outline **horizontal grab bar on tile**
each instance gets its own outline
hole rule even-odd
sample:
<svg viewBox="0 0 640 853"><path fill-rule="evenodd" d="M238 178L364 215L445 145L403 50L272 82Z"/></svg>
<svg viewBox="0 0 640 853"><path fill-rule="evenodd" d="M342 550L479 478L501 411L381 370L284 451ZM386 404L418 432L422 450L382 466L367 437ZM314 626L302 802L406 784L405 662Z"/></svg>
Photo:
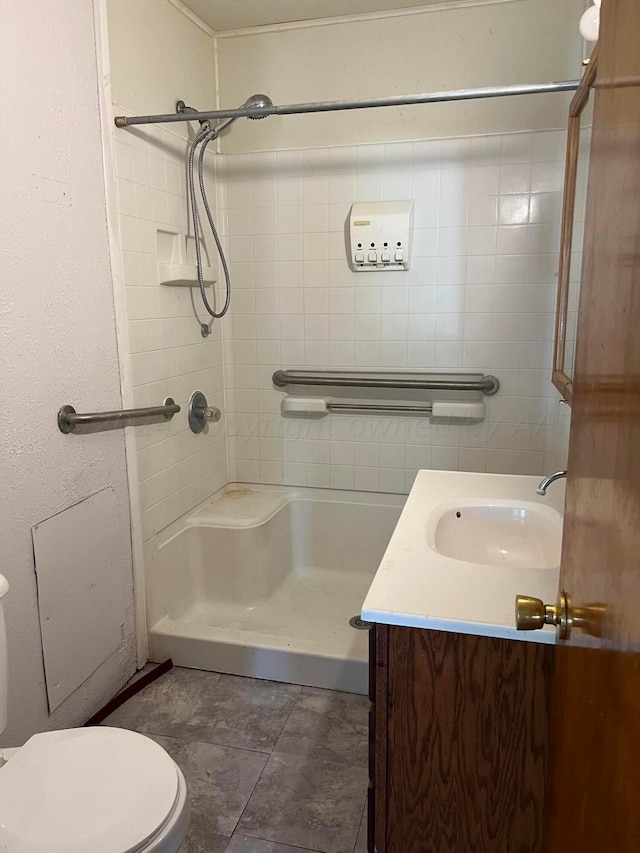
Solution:
<svg viewBox="0 0 640 853"><path fill-rule="evenodd" d="M381 403L350 403L328 402L326 407L329 412L350 411L378 412L382 413L401 414L432 414L433 408L432 404L418 405L389 404Z"/></svg>
<svg viewBox="0 0 640 853"><path fill-rule="evenodd" d="M383 414L393 414L410 416L419 415L427 415L436 419L473 421L484 420L486 413L485 403L481 400L469 402L448 400L435 400L429 403L359 401L355 400L337 400L320 397L307 397L284 395L281 404L281 411L284 417L304 417L321 418L330 413L343 413L359 412Z"/></svg>
<svg viewBox="0 0 640 853"><path fill-rule="evenodd" d="M481 401L469 403L446 401L435 401L430 404L400 404L341 402L327 401L326 408L328 412L367 412L383 414L414 415L428 415L433 418L442 419L449 421L453 420L474 421L485 420L485 404Z"/></svg>
<svg viewBox="0 0 640 853"><path fill-rule="evenodd" d="M74 432L76 427L82 425L89 425L147 418L162 416L168 420L172 418L174 414L180 412L181 408L171 397L167 397L162 406L136 408L92 413L86 413L78 414L72 406L66 405L59 410L57 420L60 431L66 434Z"/></svg>
<svg viewBox="0 0 640 853"><path fill-rule="evenodd" d="M279 370L273 373L273 384L280 389L291 385L398 389L464 391L480 391L487 395L494 395L499 390L499 382L496 377L488 375L476 380L461 380L428 378L428 374L417 374L410 376L399 376L391 373L387 376L382 375L365 375L364 373L343 371L323 371ZM371 373L379 374L383 371L372 371Z"/></svg>

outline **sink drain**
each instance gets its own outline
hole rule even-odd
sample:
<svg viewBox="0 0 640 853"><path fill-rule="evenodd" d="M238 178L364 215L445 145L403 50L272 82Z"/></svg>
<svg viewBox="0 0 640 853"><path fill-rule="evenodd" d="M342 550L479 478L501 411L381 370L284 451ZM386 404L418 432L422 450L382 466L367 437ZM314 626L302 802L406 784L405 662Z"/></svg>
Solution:
<svg viewBox="0 0 640 853"><path fill-rule="evenodd" d="M358 614L349 620L349 624L354 628L361 630L369 630L373 625L374 623L363 620Z"/></svg>

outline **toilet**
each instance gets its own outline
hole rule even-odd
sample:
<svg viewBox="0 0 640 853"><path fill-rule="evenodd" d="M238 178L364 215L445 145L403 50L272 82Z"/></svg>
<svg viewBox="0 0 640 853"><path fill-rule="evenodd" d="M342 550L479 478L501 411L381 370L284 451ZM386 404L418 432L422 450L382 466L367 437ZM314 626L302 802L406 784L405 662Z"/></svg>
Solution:
<svg viewBox="0 0 640 853"><path fill-rule="evenodd" d="M0 851L10 853L162 853L177 853L186 835L189 821L189 809L185 779L181 771L165 750L152 740L138 733L112 727L95 727L54 731L34 735L20 748L0 750ZM0 574L0 734L7 724L7 641L2 598L10 588L5 578Z"/></svg>

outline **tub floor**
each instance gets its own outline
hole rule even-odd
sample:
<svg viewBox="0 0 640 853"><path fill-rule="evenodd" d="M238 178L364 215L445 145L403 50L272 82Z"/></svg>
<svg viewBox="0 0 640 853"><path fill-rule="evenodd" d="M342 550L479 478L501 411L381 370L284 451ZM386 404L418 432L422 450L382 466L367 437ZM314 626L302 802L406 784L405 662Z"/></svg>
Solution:
<svg viewBox="0 0 640 853"><path fill-rule="evenodd" d="M253 606L207 599L197 600L161 620L151 631L152 647L156 659L171 656L174 663L245 675L366 693L368 674L368 632L350 627L349 619L358 614L372 578L361 572L350 573L322 568L303 568L291 572L270 596ZM282 657L282 650L287 650L287 658Z"/></svg>
<svg viewBox="0 0 640 853"><path fill-rule="evenodd" d="M270 597L253 605L244 606L233 603L211 600L203 600L192 603L174 617L179 621L270 634L275 636L304 638L323 645L327 644L327 634L343 635L345 640L363 638L348 625L349 618L359 613L372 578L358 574L321 568L302 568L289 574Z"/></svg>

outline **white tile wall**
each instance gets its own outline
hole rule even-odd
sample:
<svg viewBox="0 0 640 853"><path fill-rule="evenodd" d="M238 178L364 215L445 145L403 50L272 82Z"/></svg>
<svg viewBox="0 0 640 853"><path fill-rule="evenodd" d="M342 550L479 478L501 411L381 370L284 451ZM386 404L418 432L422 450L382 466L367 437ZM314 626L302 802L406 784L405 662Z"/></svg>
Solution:
<svg viewBox="0 0 640 853"><path fill-rule="evenodd" d="M202 390L211 404L224 408L224 387L222 323L214 323L211 337L201 338L200 321L206 318L196 289L158 285L156 249L156 230L166 226L187 230L187 208L185 166L187 140L174 132L156 126L118 131L116 138L116 166L120 231L134 405L157 405L171 395L183 408L170 422L135 427L144 539L149 537L224 485L228 480L225 423L209 426L204 434L194 435L187 425L187 402L194 389ZM207 183L212 204L217 202L217 183L213 156L208 158ZM118 114L127 112L123 107L117 107Z"/></svg>
<svg viewBox="0 0 640 853"><path fill-rule="evenodd" d="M205 340L200 336L199 319L204 319L197 292L157 284L156 229L161 225L187 229L185 166L187 140L171 130L155 127L118 133L116 140L118 203L134 404L153 405L172 395L184 408L171 422L136 427L143 532L146 539L230 480L407 492L419 467L537 474L565 463L569 420L549 382L564 133L514 134L463 139L209 157L207 182L228 252L233 283L232 314ZM277 367L474 368L499 375L501 394L487 399L488 421L475 426L441 426L421 418L330 416L319 421L282 419L279 408L281 393L273 389L270 376ZM352 200L415 199L414 255L410 272L352 274L345 263L343 230ZM197 387L225 411L227 421L196 437L187 429L186 402Z"/></svg>
<svg viewBox="0 0 640 853"><path fill-rule="evenodd" d="M225 343L230 477L248 481L406 492L420 467L541 474L556 454L558 436L567 437L558 426L557 397L550 383L554 307L565 132L537 132L406 143L221 156L223 223L231 261L233 337ZM333 415L319 421L282 419L279 413L281 393L273 389L270 377L276 368L325 367L472 368L498 375L502 391L494 398L487 398L488 420L475 426L441 426L422 419ZM413 198L415 223L411 271L352 274L346 263L343 230L351 202Z"/></svg>

